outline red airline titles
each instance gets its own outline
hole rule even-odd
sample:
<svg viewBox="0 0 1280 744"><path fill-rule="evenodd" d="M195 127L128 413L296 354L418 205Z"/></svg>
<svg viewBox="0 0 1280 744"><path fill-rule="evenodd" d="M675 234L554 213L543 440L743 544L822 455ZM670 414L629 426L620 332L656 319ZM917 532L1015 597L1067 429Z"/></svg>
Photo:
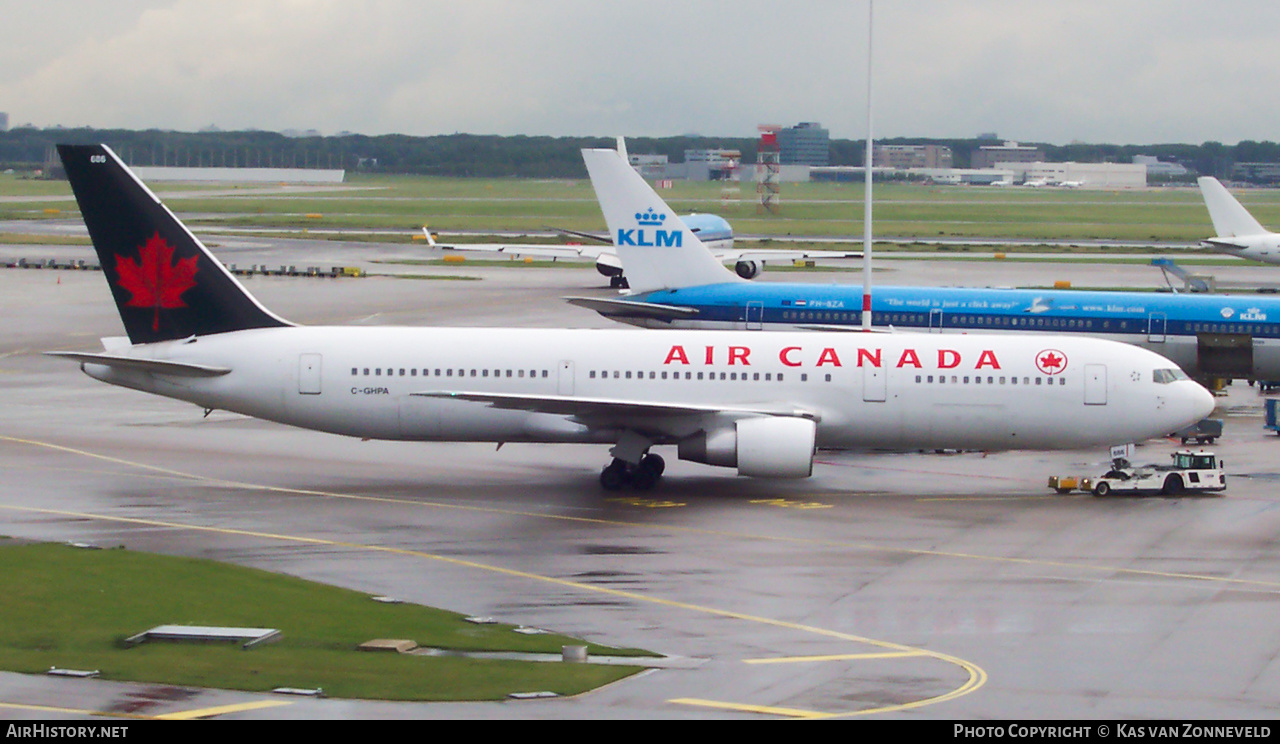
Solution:
<svg viewBox="0 0 1280 744"><path fill-rule="evenodd" d="M731 346L720 350L727 353L727 365L750 366L751 347L743 346ZM790 346L781 349L778 353L778 360L787 367L803 367L804 347ZM878 368L882 366L882 349L869 349L858 347L856 362L857 367L869 366ZM950 349L938 349L936 363L937 369L950 369L959 367L962 361L961 353ZM683 345L673 345L664 360L663 365L679 364L691 365L690 357ZM813 366L818 367L826 365L837 367L844 366L836 350L831 347L824 347ZM896 363L895 368L911 367L924 368L915 349L908 348L903 350ZM1002 369L993 350L982 350L973 369ZM704 346L701 364L709 365L717 363L717 346Z"/></svg>

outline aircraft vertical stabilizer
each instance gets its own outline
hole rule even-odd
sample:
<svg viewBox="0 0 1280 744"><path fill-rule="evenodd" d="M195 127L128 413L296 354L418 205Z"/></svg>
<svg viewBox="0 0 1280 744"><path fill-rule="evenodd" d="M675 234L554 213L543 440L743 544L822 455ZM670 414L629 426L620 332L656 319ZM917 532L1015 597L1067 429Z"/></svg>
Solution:
<svg viewBox="0 0 1280 744"><path fill-rule="evenodd" d="M1218 237L1236 237L1267 234L1268 232L1230 193L1217 179L1210 177L1200 177L1198 183Z"/></svg>
<svg viewBox="0 0 1280 744"><path fill-rule="evenodd" d="M605 149L585 149L583 156L608 227L631 288L634 292L741 281L739 277L724 267L687 226L617 151Z"/></svg>
<svg viewBox="0 0 1280 744"><path fill-rule="evenodd" d="M252 328L278 327L292 325L261 306L149 189L104 145L58 145L59 154L131 343L135 345Z"/></svg>

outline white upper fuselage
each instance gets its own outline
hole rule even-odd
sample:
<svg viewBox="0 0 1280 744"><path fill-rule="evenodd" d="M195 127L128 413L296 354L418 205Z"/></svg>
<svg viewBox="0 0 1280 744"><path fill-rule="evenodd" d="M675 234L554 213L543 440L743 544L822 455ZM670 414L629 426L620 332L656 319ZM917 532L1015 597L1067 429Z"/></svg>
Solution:
<svg viewBox="0 0 1280 744"><path fill-rule="evenodd" d="M947 448L985 449L1070 448L1138 441L1164 434L1203 418L1212 410L1212 397L1196 383L1155 372L1173 368L1167 360L1143 350L1097 339L901 334L831 334L762 332L440 328L292 327L248 330L132 347L119 354L232 369L222 376L194 377L84 363L86 373L108 382L296 426L359 437L417 440L571 442L613 442L624 429L643 432L656 443L668 443L752 415L801 415L816 420L818 447L886 449ZM515 396L517 403L497 407L492 400L461 399L466 394Z"/></svg>

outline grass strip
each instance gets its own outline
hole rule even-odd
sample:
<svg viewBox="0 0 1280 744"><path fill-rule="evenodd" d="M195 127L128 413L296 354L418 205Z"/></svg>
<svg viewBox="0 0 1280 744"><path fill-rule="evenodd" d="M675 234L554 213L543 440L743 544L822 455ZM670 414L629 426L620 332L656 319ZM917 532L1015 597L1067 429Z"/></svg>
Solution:
<svg viewBox="0 0 1280 744"><path fill-rule="evenodd" d="M321 688L332 697L416 701L497 700L514 692L551 691L561 695L579 694L638 672L641 667L357 651L358 644L377 638L410 639L425 647L471 652L511 652L560 654L564 645L587 645L589 655L648 655L640 650L602 647L558 634L521 635L509 625L469 623L460 614L417 605L376 603L369 595L259 570L196 559L155 555L121 549L89 550L58 544L19 544L0 539L0 595L5 598L0 620L0 670L40 674L53 667L97 671L106 679L265 692L277 687ZM149 642L128 649L123 639L161 624L278 628L283 638L246 652L237 645Z"/></svg>

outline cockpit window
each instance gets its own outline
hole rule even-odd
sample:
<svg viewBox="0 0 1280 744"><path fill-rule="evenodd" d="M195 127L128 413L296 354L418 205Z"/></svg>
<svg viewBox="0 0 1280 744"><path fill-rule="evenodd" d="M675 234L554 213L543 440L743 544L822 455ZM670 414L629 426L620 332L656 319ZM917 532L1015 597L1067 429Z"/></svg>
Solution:
<svg viewBox="0 0 1280 744"><path fill-rule="evenodd" d="M1155 369L1153 372L1153 382L1160 384L1166 384L1181 380L1190 379L1180 368L1172 368L1170 369Z"/></svg>

